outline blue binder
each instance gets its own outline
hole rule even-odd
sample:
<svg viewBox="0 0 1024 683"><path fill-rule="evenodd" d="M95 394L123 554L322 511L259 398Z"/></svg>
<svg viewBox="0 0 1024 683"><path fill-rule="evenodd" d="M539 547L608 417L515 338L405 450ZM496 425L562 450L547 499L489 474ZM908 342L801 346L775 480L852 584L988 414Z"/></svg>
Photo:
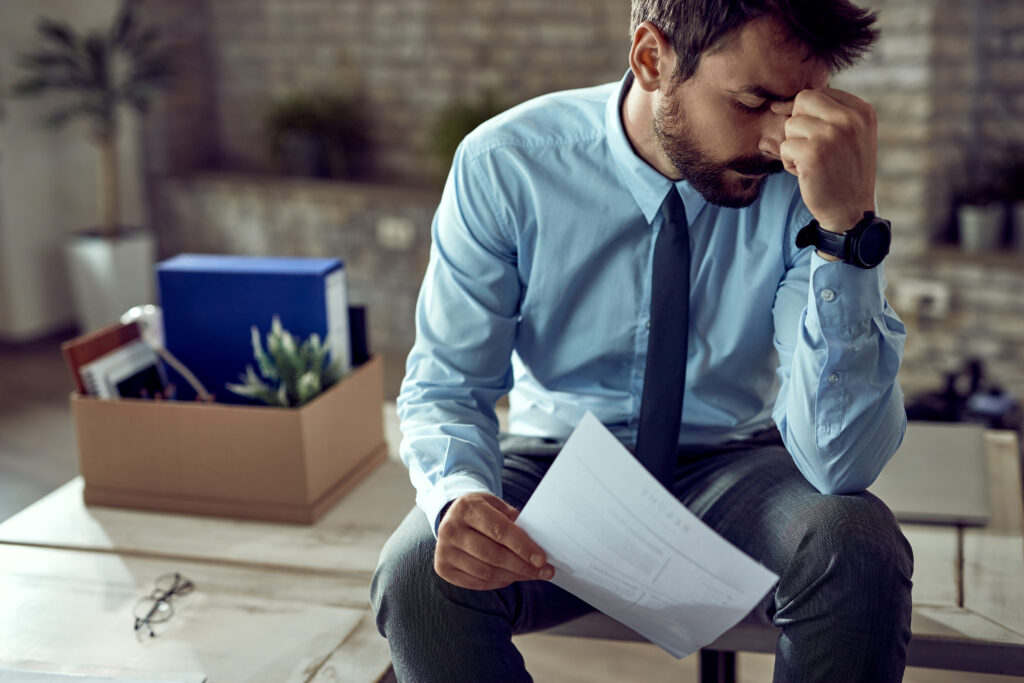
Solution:
<svg viewBox="0 0 1024 683"><path fill-rule="evenodd" d="M254 365L250 327L257 326L263 341L276 314L284 327L300 342L315 332L330 346L332 358L340 358L345 370L351 366L347 281L343 263L337 259L260 257L193 254L183 254L157 264L157 277L165 331L165 346L194 373L219 403L250 403L226 389L225 384L237 382L248 364ZM191 398L195 395L184 381L176 381L179 398Z"/></svg>

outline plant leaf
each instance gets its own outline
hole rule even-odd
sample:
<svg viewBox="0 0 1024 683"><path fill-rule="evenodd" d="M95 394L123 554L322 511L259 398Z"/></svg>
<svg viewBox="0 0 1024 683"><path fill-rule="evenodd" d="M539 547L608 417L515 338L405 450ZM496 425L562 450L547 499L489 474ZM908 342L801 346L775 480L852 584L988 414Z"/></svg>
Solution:
<svg viewBox="0 0 1024 683"><path fill-rule="evenodd" d="M251 336L254 355L260 369L260 373L266 380L277 380L279 377L276 368L262 348L260 335L257 326L251 326Z"/></svg>
<svg viewBox="0 0 1024 683"><path fill-rule="evenodd" d="M98 33L92 33L86 37L84 46L88 61L88 72L97 89L106 90L111 87L110 70L110 51L105 37Z"/></svg>
<svg viewBox="0 0 1024 683"><path fill-rule="evenodd" d="M75 118L90 113L89 108L80 104L76 104L54 110L44 120L44 125L49 128L57 129L65 125Z"/></svg>
<svg viewBox="0 0 1024 683"><path fill-rule="evenodd" d="M53 79L46 76L31 76L23 79L13 84L11 90L13 96L20 97L28 97L40 94L55 87Z"/></svg>
<svg viewBox="0 0 1024 683"><path fill-rule="evenodd" d="M134 26L134 18L131 2L125 1L121 6L117 17L112 25L109 40L111 45L120 47L126 45L131 36Z"/></svg>
<svg viewBox="0 0 1024 683"><path fill-rule="evenodd" d="M73 50L77 49L77 36L75 32L68 24L50 19L46 17L41 17L37 25L38 32L48 39L56 43L70 48Z"/></svg>
<svg viewBox="0 0 1024 683"><path fill-rule="evenodd" d="M297 391L298 405L302 405L320 393L321 389L321 384L319 375L311 371L307 371L300 376L297 385Z"/></svg>

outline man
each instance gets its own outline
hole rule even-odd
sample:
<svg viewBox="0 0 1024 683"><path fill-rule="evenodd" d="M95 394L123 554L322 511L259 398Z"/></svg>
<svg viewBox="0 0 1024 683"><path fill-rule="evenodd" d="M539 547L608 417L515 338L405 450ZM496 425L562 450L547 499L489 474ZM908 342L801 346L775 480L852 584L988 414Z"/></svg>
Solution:
<svg viewBox="0 0 1024 683"><path fill-rule="evenodd" d="M899 681L909 638L911 551L889 510L865 490L896 450L906 425L897 378L905 330L885 301L880 261L888 249L886 226L873 217L877 125L869 104L828 86L830 74L856 61L875 40L874 15L841 0L633 0L629 71L621 83L540 97L500 115L467 137L458 151L434 222L432 255L417 308L417 336L398 403L405 438L400 449L418 493L415 509L385 546L371 592L379 629L388 638L397 676L408 681L530 681L512 634L549 627L592 609L547 581L554 573L541 549L513 521L579 419L590 409L696 516L781 577L758 615L780 627L775 674L776 681ZM493 405L510 391L510 431L500 437ZM669 456L651 457L657 440L669 443ZM836 246L843 240L861 245L851 257Z"/></svg>

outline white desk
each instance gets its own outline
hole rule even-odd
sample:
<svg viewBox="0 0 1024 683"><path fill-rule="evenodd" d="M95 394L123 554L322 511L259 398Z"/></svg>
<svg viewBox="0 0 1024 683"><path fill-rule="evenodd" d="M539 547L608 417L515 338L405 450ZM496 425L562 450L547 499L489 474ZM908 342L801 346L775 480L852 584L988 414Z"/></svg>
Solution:
<svg viewBox="0 0 1024 683"><path fill-rule="evenodd" d="M390 659L386 642L376 631L368 600L368 585L382 545L414 503L405 468L388 460L315 525L303 526L177 515L85 506L81 499L82 482L79 477L0 525L0 663L10 668L48 668L75 672L116 667L142 671L201 671L211 683L257 682L322 683L329 681L377 681L389 671ZM178 570L198 586L192 594L173 599L175 617L158 629L158 637L137 639L132 627L134 602L149 592L157 575Z"/></svg>

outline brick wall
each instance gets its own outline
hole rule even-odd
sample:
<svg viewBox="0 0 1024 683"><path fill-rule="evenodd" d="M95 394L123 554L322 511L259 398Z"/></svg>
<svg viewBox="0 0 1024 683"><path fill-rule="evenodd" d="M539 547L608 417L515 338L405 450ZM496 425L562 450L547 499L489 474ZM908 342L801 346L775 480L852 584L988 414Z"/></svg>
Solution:
<svg viewBox="0 0 1024 683"><path fill-rule="evenodd" d="M151 165L159 190L157 220L164 254L182 250L230 250L242 253L336 254L352 264L356 291L374 297L377 339L404 349L411 343L411 304L425 262L430 216L437 192L327 183L245 181L234 175L227 184L216 179L161 181L201 167L253 173L268 169L261 118L272 98L300 89L344 87L360 90L372 113L376 179L399 186L423 186L431 175L423 150L429 124L443 106L457 100L474 100L490 89L509 105L543 92L615 80L626 69L628 6L627 0L186 0L186 6L149 0L145 4L165 20L184 24L183 36L201 36L204 42L195 52L206 60L187 93L175 95L162 121L148 127L147 152L165 160ZM892 301L911 326L903 380L910 393L939 384L941 372L978 353L1018 395L1024 395L1024 256L962 257L956 252L931 249L949 231L949 180L963 165L969 149L987 156L1024 137L1024 4L999 0L873 0L868 4L881 10L882 41L873 55L835 81L871 102L879 114L879 205L897 229L894 253L887 266ZM952 293L950 315L938 320L922 319L900 299L900 289L924 279L945 287ZM384 195L414 222L415 242L403 251L380 243L379 224L393 217ZM397 272L389 264L393 257L405 264ZM358 197L363 209L345 208ZM378 291L373 283L392 283Z"/></svg>
<svg viewBox="0 0 1024 683"><path fill-rule="evenodd" d="M1024 5L994 0L880 0L870 3L882 11L883 41L871 59L839 79L840 84L864 95L878 110L880 141L878 191L879 208L894 221L897 242L887 270L890 300L911 328L901 378L909 393L939 386L943 373L960 368L969 357L984 360L990 378L1022 397L1024 390L1024 253L966 254L954 248L935 248L955 235L951 193L956 182L967 173L978 173L1012 146L1024 144ZM915 310L901 295L901 288L919 285L921 281L945 288L950 294L949 314L936 319Z"/></svg>
<svg viewBox="0 0 1024 683"><path fill-rule="evenodd" d="M616 0L367 0L209 0L212 67L218 88L214 117L219 128L218 153L220 163L234 169L256 170L267 168L260 121L271 99L297 90L343 88L362 93L372 114L377 175L393 179L424 180L426 123L453 100L474 100L490 89L510 105L544 92L614 79L624 71L628 29L628 3Z"/></svg>
<svg viewBox="0 0 1024 683"><path fill-rule="evenodd" d="M429 253L429 225L439 197L434 191L300 179L275 179L248 175L216 174L174 179L163 182L159 196L160 212L172 229L161 236L161 250L165 255L186 252L342 258L346 265L351 302L368 306L371 344L376 350L402 354L410 348L414 335L414 305Z"/></svg>

